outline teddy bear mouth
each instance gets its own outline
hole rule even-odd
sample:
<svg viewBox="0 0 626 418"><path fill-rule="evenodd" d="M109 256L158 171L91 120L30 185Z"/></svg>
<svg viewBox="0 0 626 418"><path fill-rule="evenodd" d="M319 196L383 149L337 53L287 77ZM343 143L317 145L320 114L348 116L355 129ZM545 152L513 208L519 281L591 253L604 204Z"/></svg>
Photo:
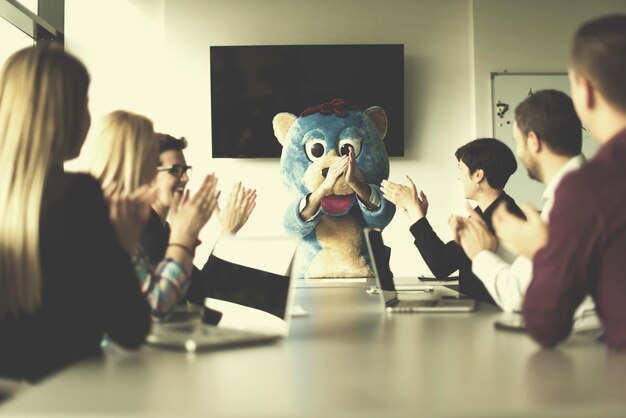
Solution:
<svg viewBox="0 0 626 418"><path fill-rule="evenodd" d="M324 197L321 201L321 206L324 211L329 214L341 214L346 212L350 209L353 199L354 193L347 195L335 195L335 194Z"/></svg>

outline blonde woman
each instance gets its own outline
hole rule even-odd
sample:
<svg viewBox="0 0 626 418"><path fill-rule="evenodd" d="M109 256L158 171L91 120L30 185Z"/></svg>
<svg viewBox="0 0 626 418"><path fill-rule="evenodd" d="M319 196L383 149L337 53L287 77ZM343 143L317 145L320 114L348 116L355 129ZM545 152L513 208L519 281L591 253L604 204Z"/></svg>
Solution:
<svg viewBox="0 0 626 418"><path fill-rule="evenodd" d="M64 173L63 163L79 154L90 124L87 102L89 75L81 62L54 44L22 49L7 59L0 73L0 217L0 355L0 375L35 381L75 360L99 353L103 333L124 347L133 348L142 344L150 328L150 311L137 286L130 257L118 243L99 184L88 175Z"/></svg>
<svg viewBox="0 0 626 418"><path fill-rule="evenodd" d="M112 207L125 195L156 196L156 188L152 193L145 190L148 185L154 182L157 171L157 164L159 153L159 143L154 133L152 123L147 117L119 110L108 114L102 119L102 127L98 135L88 140L81 158L83 166L95 177L99 180ZM216 187L217 180L214 175L209 175L195 195L190 199L188 191L184 197L177 193L170 213L171 233L163 257L151 264L140 245L132 249L136 269L142 291L152 308L153 316L158 319L165 319L187 292L193 267L193 257L200 230L210 218L217 202L218 194ZM150 211L151 198L145 208L143 222L131 219L114 219L121 242L137 243L140 231Z"/></svg>

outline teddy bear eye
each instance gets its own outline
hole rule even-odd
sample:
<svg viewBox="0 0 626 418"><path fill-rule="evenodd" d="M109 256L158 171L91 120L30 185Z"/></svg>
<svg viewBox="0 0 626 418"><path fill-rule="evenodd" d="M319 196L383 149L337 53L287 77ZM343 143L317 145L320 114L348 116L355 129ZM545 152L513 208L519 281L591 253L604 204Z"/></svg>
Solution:
<svg viewBox="0 0 626 418"><path fill-rule="evenodd" d="M324 141L320 140L313 140L305 144L305 148L306 154L310 161L314 161L320 158L324 155L326 150Z"/></svg>
<svg viewBox="0 0 626 418"><path fill-rule="evenodd" d="M344 139L339 142L339 152L341 156L348 155L350 146L352 148L354 153L355 157L359 156L361 149L361 143L359 140L351 139Z"/></svg>

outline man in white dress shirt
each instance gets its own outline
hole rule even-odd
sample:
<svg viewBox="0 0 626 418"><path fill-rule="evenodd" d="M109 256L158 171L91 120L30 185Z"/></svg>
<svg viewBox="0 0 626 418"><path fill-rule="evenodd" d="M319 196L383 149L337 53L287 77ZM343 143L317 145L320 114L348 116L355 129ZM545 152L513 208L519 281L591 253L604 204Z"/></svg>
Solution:
<svg viewBox="0 0 626 418"><path fill-rule="evenodd" d="M547 223L554 201L555 192L563 178L570 172L577 169L586 161L581 153L582 143L582 128L570 98L564 93L554 90L540 90L531 95L518 105L515 111L515 120L513 132L517 156L527 169L529 177L542 183L546 186L543 196L543 206L540 217ZM496 254L497 240L479 220L478 216L470 216L470 221L465 222L458 233L462 247L472 261L472 271L484 284L498 305L507 312L520 312L525 293L532 279L532 261L522 256L517 257L511 265ZM585 304L584 309L593 308Z"/></svg>

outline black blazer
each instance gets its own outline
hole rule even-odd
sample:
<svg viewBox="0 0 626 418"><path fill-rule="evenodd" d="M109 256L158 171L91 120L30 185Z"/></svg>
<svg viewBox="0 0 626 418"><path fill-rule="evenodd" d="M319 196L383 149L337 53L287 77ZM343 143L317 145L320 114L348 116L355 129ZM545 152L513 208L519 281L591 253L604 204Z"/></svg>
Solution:
<svg viewBox="0 0 626 418"><path fill-rule="evenodd" d="M411 226L410 230L415 239L414 243L434 276L440 279L445 279L455 271L459 269L459 291L478 300L495 304L495 302L479 278L472 273L471 262L460 245L453 241L445 243L438 237L425 217ZM483 212L478 207L476 210L486 222L491 232L494 233L492 222L492 216L494 211L502 202L506 202L509 211L519 216L524 217L523 213L512 198L503 191L498 198Z"/></svg>
<svg viewBox="0 0 626 418"><path fill-rule="evenodd" d="M142 294L129 257L120 246L108 216L108 210L98 182L88 175L64 173L60 168L49 171L44 190L40 220L40 250L42 274L42 306L35 314L0 319L0 375L31 380L37 380L78 359L99 354L103 333L122 346L134 349L143 343L151 325L150 309Z"/></svg>

